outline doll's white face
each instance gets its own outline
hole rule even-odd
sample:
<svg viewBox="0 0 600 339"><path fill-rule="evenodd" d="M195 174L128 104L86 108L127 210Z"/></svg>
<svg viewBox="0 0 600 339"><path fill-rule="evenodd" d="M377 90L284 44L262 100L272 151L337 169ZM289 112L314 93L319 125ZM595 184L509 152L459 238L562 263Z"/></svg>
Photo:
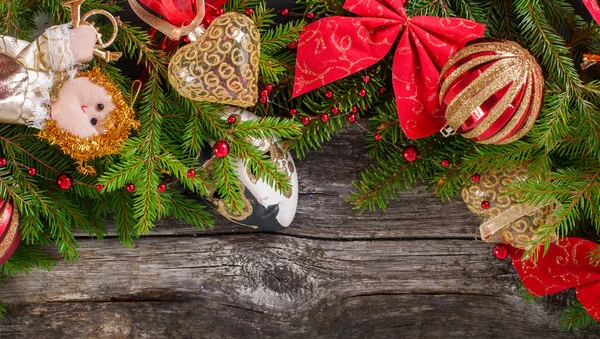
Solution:
<svg viewBox="0 0 600 339"><path fill-rule="evenodd" d="M257 225L259 228L267 230L276 230L278 224L283 227L288 227L292 222L296 213L298 198L298 178L297 173L293 159L289 152L284 152L280 144L273 144L266 140L253 139L253 144L265 152L269 152L271 159L279 169L284 171L288 174L293 189L285 195L274 189L265 182L259 179L245 167L242 161L238 159L237 166L238 176L247 189L256 200L256 202L266 208L259 211L254 207L253 214L254 220L260 220L263 225ZM239 115L242 121L259 118L252 113L238 109L231 109L228 113ZM276 205L278 209L277 213L275 210Z"/></svg>
<svg viewBox="0 0 600 339"><path fill-rule="evenodd" d="M85 77L81 77L69 80L62 86L58 95L58 100L51 103L51 119L55 121L57 126L65 130L78 137L85 138L102 134L105 130L103 126L107 114L113 110L115 106L106 90Z"/></svg>

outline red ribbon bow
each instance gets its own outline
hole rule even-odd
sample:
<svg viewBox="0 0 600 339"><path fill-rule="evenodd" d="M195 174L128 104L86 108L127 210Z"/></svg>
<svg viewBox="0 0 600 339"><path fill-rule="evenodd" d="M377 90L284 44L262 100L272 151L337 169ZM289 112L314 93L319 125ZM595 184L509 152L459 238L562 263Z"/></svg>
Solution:
<svg viewBox="0 0 600 339"><path fill-rule="evenodd" d="M418 138L430 136L444 126L444 114L439 105L438 92L439 71L451 56L469 40L482 36L486 26L464 19L423 16L408 18L404 6L405 0L347 0L344 5L345 9L363 17L346 17L334 16L321 19L306 26L299 39L293 97L297 96L362 70L376 63L388 53L401 31L405 28L395 52L393 63L393 82L399 118L402 128L409 138Z"/></svg>
<svg viewBox="0 0 600 339"><path fill-rule="evenodd" d="M196 1L194 0L140 0L140 2L152 10L163 16L165 20L174 25L179 26L186 23L184 22L191 20L195 17L195 12L193 6ZM205 7L206 11L205 20L212 20L215 18L217 9L225 4L228 0L205 0Z"/></svg>
<svg viewBox="0 0 600 339"><path fill-rule="evenodd" d="M540 257L535 265L531 260L522 260L523 251L512 247L510 253L514 265L523 283L532 295L539 296L555 293L574 287L576 288L577 298L586 309L596 320L600 321L600 268L592 264L590 260L590 252L598 248L597 243L577 238L566 237L561 239L556 243L551 243L546 255Z"/></svg>

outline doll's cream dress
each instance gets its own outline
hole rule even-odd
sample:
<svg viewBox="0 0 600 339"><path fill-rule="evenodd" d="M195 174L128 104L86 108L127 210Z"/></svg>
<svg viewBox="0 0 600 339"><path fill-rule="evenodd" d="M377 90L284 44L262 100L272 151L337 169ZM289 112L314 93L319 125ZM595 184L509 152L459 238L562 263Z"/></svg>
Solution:
<svg viewBox="0 0 600 339"><path fill-rule="evenodd" d="M74 60L70 44L71 33L70 24L49 27L36 41L30 42L7 36L0 35L0 123L7 124L25 124L31 127L42 129L50 116L49 109L52 87L66 77L73 77L78 70L78 66Z"/></svg>

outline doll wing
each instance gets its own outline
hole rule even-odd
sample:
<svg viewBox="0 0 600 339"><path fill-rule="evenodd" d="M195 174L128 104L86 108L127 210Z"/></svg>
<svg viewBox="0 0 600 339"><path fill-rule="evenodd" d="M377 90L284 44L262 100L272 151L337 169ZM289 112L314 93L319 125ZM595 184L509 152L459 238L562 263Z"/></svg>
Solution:
<svg viewBox="0 0 600 339"><path fill-rule="evenodd" d="M24 49L30 45L30 42L23 40L18 39L8 36L0 35L0 52L9 56L15 59Z"/></svg>

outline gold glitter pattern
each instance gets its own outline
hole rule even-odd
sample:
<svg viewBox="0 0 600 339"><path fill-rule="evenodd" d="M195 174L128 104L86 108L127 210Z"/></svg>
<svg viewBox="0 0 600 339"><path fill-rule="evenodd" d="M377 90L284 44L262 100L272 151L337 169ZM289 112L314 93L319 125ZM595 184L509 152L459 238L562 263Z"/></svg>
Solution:
<svg viewBox="0 0 600 339"><path fill-rule="evenodd" d="M2 214L0 218L0 223L3 223L7 221L6 218L9 217L10 219L10 223L4 234L1 238L0 245L0 258L13 254L8 252L15 248L13 248L15 241L20 241L20 235L18 231L20 222L19 218L19 214L17 210L14 205L10 201L5 203L2 209ZM12 213L8 213L9 206L12 207Z"/></svg>
<svg viewBox="0 0 600 339"><path fill-rule="evenodd" d="M523 97L517 105L516 111L512 118L498 132L484 140L475 141L486 144L506 144L517 140L526 134L532 127L540 110L543 99L543 93L544 81L542 72L534 57L530 55L528 51L516 43L508 41L488 41L478 43L465 47L452 56L442 70L442 80L440 94L441 102L461 76L485 64L492 63L475 80L465 86L453 100L449 102L445 113L447 124L456 131L473 113L480 106L502 88L509 86L507 93L496 103L489 113L474 129L462 135L467 138L474 138L485 132L494 124L512 104L521 91L525 90ZM514 131L519 123L523 124L518 131ZM524 123L520 121L526 115ZM482 54L492 52L492 55Z"/></svg>
<svg viewBox="0 0 600 339"><path fill-rule="evenodd" d="M257 100L258 92L257 86L260 48L260 35L252 20L246 16L238 13L230 12L218 17L209 27L199 40L179 49L171 59L169 66L169 80L172 85L182 96L194 100L229 104L244 107L253 106Z"/></svg>
<svg viewBox="0 0 600 339"><path fill-rule="evenodd" d="M518 196L505 194L513 184L527 179L527 171L525 167L520 167L509 171L501 170L482 175L480 180L462 188L462 197L469 209L476 214L485 217L481 233L483 240L489 242L501 242L510 244L515 247L525 249L535 236L536 229L550 221L550 217L554 210L554 205L548 205L540 207L533 207L523 204L513 203ZM481 205L484 200L488 201L491 206L487 209L483 209ZM487 221L491 220L497 221L495 225Z"/></svg>
<svg viewBox="0 0 600 339"><path fill-rule="evenodd" d="M54 121L48 121L45 128L39 132L39 137L61 148L64 153L72 157L78 163L78 171L83 174L95 175L95 169L85 164L88 161L94 158L119 153L123 143L129 135L132 129L137 129L139 126L139 122L135 120L135 114L132 108L126 101L123 95L118 88L110 79L105 76L96 67L92 71L79 73L76 77L88 77L93 83L102 87L106 90L116 108L109 112L104 122L105 133L87 138L78 137L58 127Z"/></svg>

